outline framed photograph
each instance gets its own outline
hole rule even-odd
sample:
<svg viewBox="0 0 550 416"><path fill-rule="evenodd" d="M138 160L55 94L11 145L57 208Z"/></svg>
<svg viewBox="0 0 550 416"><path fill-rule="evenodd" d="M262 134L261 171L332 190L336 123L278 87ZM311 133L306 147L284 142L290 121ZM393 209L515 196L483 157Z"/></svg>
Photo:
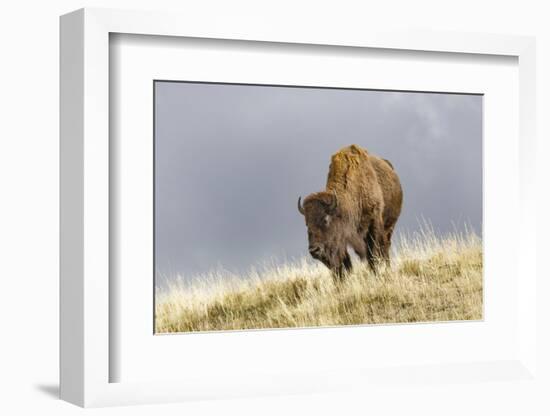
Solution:
<svg viewBox="0 0 550 416"><path fill-rule="evenodd" d="M412 383L535 381L536 318L535 219L532 181L534 173L535 51L533 38L502 35L363 32L359 33L312 32L248 22L195 22L191 16L85 8L61 17L61 398L81 406L93 406L368 389Z"/></svg>
<svg viewBox="0 0 550 416"><path fill-rule="evenodd" d="M262 329L483 319L482 193L482 95L463 93L400 92L359 89L155 80L154 87L154 206L155 334L205 331ZM299 190L314 190L302 200Z"/></svg>

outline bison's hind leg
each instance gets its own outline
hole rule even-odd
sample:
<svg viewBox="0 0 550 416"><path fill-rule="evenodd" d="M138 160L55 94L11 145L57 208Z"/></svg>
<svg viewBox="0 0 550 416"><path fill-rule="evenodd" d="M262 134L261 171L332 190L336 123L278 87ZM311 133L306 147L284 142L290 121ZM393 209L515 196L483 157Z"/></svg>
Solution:
<svg viewBox="0 0 550 416"><path fill-rule="evenodd" d="M374 222L369 229L365 237L365 241L367 249L367 260L370 268L376 275L378 265L381 260L384 260L387 264L389 261L389 247L387 243L386 233L383 228L378 222Z"/></svg>
<svg viewBox="0 0 550 416"><path fill-rule="evenodd" d="M365 240L367 247L367 260L370 268L376 275L377 261L377 251L375 247L376 243L373 237L368 234L365 238Z"/></svg>
<svg viewBox="0 0 550 416"><path fill-rule="evenodd" d="M391 226L387 227L386 228L386 235L385 240L386 244L385 247L385 251L383 254L383 256L386 262L387 266L390 266L390 256L391 244L391 240L395 225L395 221Z"/></svg>

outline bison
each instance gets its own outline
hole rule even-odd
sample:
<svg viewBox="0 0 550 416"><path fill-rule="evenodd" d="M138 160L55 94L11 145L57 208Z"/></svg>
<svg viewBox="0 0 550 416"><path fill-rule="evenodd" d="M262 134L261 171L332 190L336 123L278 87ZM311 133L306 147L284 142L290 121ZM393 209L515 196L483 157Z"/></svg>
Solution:
<svg viewBox="0 0 550 416"><path fill-rule="evenodd" d="M401 211L403 195L400 181L391 163L369 153L358 145L351 145L340 150L332 156L325 191L309 194L301 204L301 197L298 198L298 210L304 216L308 231L309 251L312 257L320 261L328 267L337 281L353 268L347 248L351 246L361 260L366 260L372 271L376 274L378 261L382 260L389 264L389 254L392 234Z"/></svg>

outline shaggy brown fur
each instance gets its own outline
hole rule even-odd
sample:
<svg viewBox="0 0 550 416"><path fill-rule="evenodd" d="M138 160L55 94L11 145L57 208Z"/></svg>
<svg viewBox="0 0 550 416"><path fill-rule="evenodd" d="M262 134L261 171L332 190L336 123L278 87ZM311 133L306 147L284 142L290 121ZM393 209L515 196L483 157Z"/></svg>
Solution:
<svg viewBox="0 0 550 416"><path fill-rule="evenodd" d="M298 209L304 215L308 231L309 251L312 256L322 262L333 271L335 277L341 278L345 271L351 270L352 264L346 247L351 246L360 258L367 261L372 270L376 272L376 264L379 258L389 263L389 255L392 233L401 211L402 201L402 190L399 179L390 162L370 154L364 149L356 145L351 145L335 153L332 157L325 191L314 193L306 197L303 204L298 199Z"/></svg>

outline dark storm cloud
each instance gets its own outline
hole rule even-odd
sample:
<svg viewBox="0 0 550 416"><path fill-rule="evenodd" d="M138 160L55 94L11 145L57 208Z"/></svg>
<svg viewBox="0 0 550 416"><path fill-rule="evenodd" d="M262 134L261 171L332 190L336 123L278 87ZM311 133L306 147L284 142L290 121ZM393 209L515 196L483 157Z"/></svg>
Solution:
<svg viewBox="0 0 550 416"><path fill-rule="evenodd" d="M189 276L219 267L238 272L271 258L293 258L305 255L307 244L304 222L296 207L297 196L324 189L331 154L342 147L355 143L391 161L400 176L404 191L404 206L396 233L416 231L422 218L430 222L438 233L446 233L466 222L481 232L482 208L482 96L462 95L342 90L156 82L156 269L163 274L178 273Z"/></svg>

